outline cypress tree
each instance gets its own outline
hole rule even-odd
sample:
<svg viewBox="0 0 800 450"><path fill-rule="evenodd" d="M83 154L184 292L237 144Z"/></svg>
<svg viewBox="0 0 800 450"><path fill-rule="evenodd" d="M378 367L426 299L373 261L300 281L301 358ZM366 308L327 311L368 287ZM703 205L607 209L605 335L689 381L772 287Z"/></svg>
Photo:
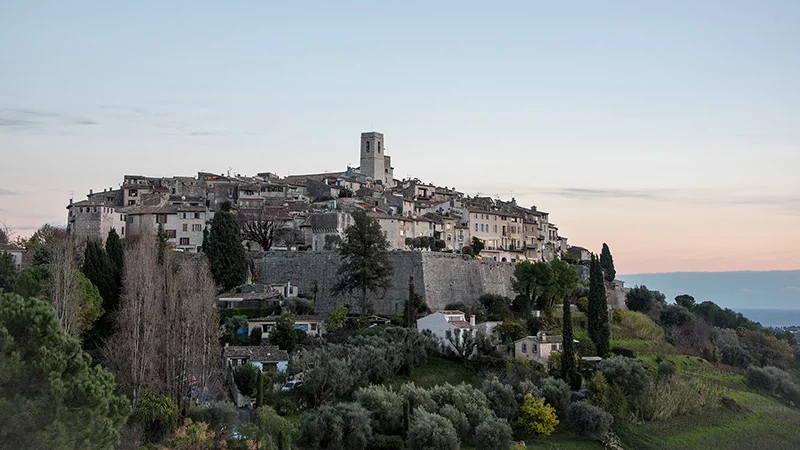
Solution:
<svg viewBox="0 0 800 450"><path fill-rule="evenodd" d="M115 278L115 272L107 253L99 243L94 241L88 241L84 253L84 262L81 270L88 280L97 288L102 300L102 314L95 325L87 334L85 344L87 350L92 351L100 348L103 342L111 333L113 324L111 319L110 312L116 309L119 301L119 290Z"/></svg>
<svg viewBox="0 0 800 450"><path fill-rule="evenodd" d="M615 278L616 273L612 256L609 248L607 244L603 243L602 249L600 257L600 265L602 269L604 276L605 281L612 282Z"/></svg>
<svg viewBox="0 0 800 450"><path fill-rule="evenodd" d="M256 409L264 405L264 385L265 379L260 369L259 371L257 381L256 404Z"/></svg>
<svg viewBox="0 0 800 450"><path fill-rule="evenodd" d="M244 283L247 275L248 263L242 242L239 226L236 219L230 210L230 204L226 201L215 215L208 238L206 253L209 259L212 273L215 282L226 290L229 290Z"/></svg>
<svg viewBox="0 0 800 450"><path fill-rule="evenodd" d="M561 377L570 385L573 390L579 390L581 386L581 378L577 370L574 347L573 336L573 331L571 313L571 307L569 299L565 296L563 300L563 325L562 329L563 345L561 360Z"/></svg>
<svg viewBox="0 0 800 450"><path fill-rule="evenodd" d="M108 234L106 241L105 249L119 286L121 286L121 278L124 266L124 250L119 236L115 229L111 229Z"/></svg>
<svg viewBox="0 0 800 450"><path fill-rule="evenodd" d="M604 280L601 266L599 261L595 255L592 255L590 270L590 283L588 311L588 330L590 337L596 348L599 356L604 356L608 353L610 333L608 319L608 314Z"/></svg>

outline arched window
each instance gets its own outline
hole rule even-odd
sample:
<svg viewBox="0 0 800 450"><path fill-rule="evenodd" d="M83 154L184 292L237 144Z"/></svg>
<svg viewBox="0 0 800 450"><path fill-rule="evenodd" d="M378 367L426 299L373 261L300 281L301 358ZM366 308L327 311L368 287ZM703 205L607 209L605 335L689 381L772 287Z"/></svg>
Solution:
<svg viewBox="0 0 800 450"><path fill-rule="evenodd" d="M366 143L366 151L369 152L370 150L370 143L368 140Z"/></svg>

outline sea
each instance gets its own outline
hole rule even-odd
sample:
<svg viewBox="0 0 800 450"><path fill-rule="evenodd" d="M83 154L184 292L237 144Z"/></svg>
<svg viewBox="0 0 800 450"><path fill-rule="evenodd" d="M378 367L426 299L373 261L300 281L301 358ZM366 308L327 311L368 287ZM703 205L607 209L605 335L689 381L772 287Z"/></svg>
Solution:
<svg viewBox="0 0 800 450"><path fill-rule="evenodd" d="M760 309L736 308L735 310L741 313L750 320L757 322L766 327L779 327L800 326L800 309Z"/></svg>

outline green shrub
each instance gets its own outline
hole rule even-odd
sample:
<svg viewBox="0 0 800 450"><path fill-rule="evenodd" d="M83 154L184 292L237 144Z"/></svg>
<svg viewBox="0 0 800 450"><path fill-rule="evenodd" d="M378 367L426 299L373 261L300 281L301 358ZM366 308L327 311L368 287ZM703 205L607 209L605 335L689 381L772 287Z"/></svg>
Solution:
<svg viewBox="0 0 800 450"><path fill-rule="evenodd" d="M531 394L527 394L524 399L519 416L515 422L515 424L521 432L530 435L534 435L549 436L555 429L559 422L554 407L544 403L544 399L535 399Z"/></svg>
<svg viewBox="0 0 800 450"><path fill-rule="evenodd" d="M173 401L167 396L158 394L147 389L142 395L139 400L133 416L134 420L140 424L144 431L146 442L158 442L177 425L179 416L177 407Z"/></svg>
<svg viewBox="0 0 800 450"><path fill-rule="evenodd" d="M382 385L371 385L357 390L354 396L355 400L360 404L368 411L373 422L373 427L375 431L386 435L399 434L402 429L403 411L404 398L399 394Z"/></svg>
<svg viewBox="0 0 800 450"><path fill-rule="evenodd" d="M491 376L482 383L481 389L488 401L489 406L498 417L510 420L515 416L519 408L514 392L511 386L501 383L495 376Z"/></svg>
<svg viewBox="0 0 800 450"><path fill-rule="evenodd" d="M565 382L563 380L550 377L542 380L539 385L539 389L542 396L548 404L555 408L559 412L564 412L566 411L571 399L571 391L569 385Z"/></svg>
<svg viewBox="0 0 800 450"><path fill-rule="evenodd" d="M797 385L789 374L778 368L770 366L762 368L752 366L747 369L745 378L748 386L764 391L772 395L778 395L786 400L791 402L796 405L800 405L800 386Z"/></svg>
<svg viewBox="0 0 800 450"><path fill-rule="evenodd" d="M613 423L613 418L611 414L599 407L583 402L575 402L570 405L567 413L568 423L570 427L576 430L581 434L585 433L598 438L606 434Z"/></svg>
<svg viewBox="0 0 800 450"><path fill-rule="evenodd" d="M476 448L484 450L506 450L510 447L512 436L512 431L507 421L502 419L489 417L475 429L475 438Z"/></svg>
<svg viewBox="0 0 800 450"><path fill-rule="evenodd" d="M658 366L657 372L657 376L659 380L666 380L672 377L676 371L675 364L670 361L661 361Z"/></svg>
<svg viewBox="0 0 800 450"><path fill-rule="evenodd" d="M304 416L301 424L300 443L304 448L313 449L350 449L361 450L366 449L372 437L372 427L368 411L356 403L339 403L333 406L324 405L315 411Z"/></svg>
<svg viewBox="0 0 800 450"><path fill-rule="evenodd" d="M234 381L241 394L250 397L255 397L258 386L259 374L260 370L255 365L248 363L241 365L234 370Z"/></svg>
<svg viewBox="0 0 800 450"><path fill-rule="evenodd" d="M372 450L404 450L404 443L402 437L397 435L374 435L370 441L368 448Z"/></svg>
<svg viewBox="0 0 800 450"><path fill-rule="evenodd" d="M602 360L599 367L605 377L610 383L620 386L627 395L636 395L641 393L650 380L650 379L640 360L619 356Z"/></svg>
<svg viewBox="0 0 800 450"><path fill-rule="evenodd" d="M203 422L208 423L218 436L227 435L233 430L237 422L237 409L234 403L220 401L212 403L207 407L197 406L188 408L186 416L196 422Z"/></svg>
<svg viewBox="0 0 800 450"><path fill-rule="evenodd" d="M418 409L414 411L412 422L407 437L407 447L411 450L457 450L460 446L460 442L455 429L449 420L437 414L430 413L422 409Z"/></svg>

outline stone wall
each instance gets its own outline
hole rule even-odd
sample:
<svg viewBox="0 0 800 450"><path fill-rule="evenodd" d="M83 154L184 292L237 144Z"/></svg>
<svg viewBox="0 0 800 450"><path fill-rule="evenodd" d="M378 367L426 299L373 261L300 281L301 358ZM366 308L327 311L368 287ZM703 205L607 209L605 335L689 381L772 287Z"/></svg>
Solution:
<svg viewBox="0 0 800 450"><path fill-rule="evenodd" d="M401 315L408 296L409 278L413 276L416 293L421 294L431 309L442 309L447 303L461 302L473 305L483 293L492 293L512 297L511 280L515 264L474 259L464 255L427 252L391 252L390 259L394 268L391 287L384 292L369 295L377 314ZM298 287L300 292L314 296L318 312L325 313L342 304L358 305L357 296L332 296L331 289L337 279L337 272L340 262L338 254L331 252L265 252L257 262L260 283L283 283L290 282Z"/></svg>

